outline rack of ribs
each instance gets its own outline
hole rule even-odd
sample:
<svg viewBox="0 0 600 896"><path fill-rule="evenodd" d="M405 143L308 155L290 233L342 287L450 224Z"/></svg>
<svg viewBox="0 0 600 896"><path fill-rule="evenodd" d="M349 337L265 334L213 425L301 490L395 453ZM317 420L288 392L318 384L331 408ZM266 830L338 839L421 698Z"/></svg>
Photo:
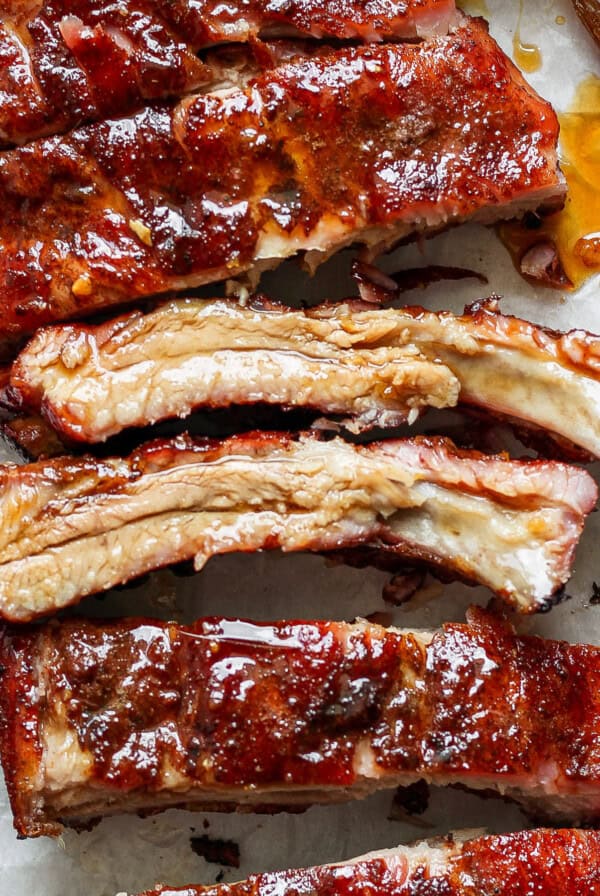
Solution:
<svg viewBox="0 0 600 896"><path fill-rule="evenodd" d="M600 814L600 765L597 746L600 723L600 648L516 635L504 620L477 608L466 623L451 623L436 632L408 632L363 622L296 622L260 623L212 618L188 626L145 619L51 621L43 626L7 628L0 643L2 725L0 747L16 828L21 836L58 835L64 825L80 825L100 816L125 812L144 812L178 806L207 810L273 811L362 798L374 791L424 780L435 785L458 785L503 795L540 817L572 823L597 821Z"/></svg>
<svg viewBox="0 0 600 896"><path fill-rule="evenodd" d="M586 517L596 502L598 488L583 469L551 461L518 461L459 450L444 438L392 440L356 446L339 439L324 440L315 434L299 435L262 432L221 440L195 439L185 436L145 444L128 458L60 457L23 466L0 465L0 616L20 622L55 611L82 598L166 565L193 558L197 570L213 555L269 549L321 552L358 549L399 568L421 563L446 576L484 585L524 613L547 608L569 577L575 549Z"/></svg>
<svg viewBox="0 0 600 896"><path fill-rule="evenodd" d="M154 104L131 116L79 127L65 136L39 140L0 155L0 298L4 311L0 324L0 344L14 344L43 324L157 294L244 275L255 281L261 272L300 252L311 268L340 248L357 242L379 252L412 235L434 232L469 218L484 223L562 204L566 188L557 163L558 122L550 105L537 96L488 33L483 20L462 18L449 34L416 44L390 44L313 50L273 45L262 53L273 57L239 83L186 98L175 105Z"/></svg>
<svg viewBox="0 0 600 896"><path fill-rule="evenodd" d="M426 407L473 406L556 434L596 457L600 456L600 338L581 330L558 334L517 318L501 315L492 301L467 308L462 316L415 307L381 309L355 300L295 311L256 296L246 307L228 300L175 299L146 314L137 311L98 325L72 323L40 329L16 360L10 375L10 396L17 408L41 414L65 440L98 443L124 430L175 417L184 417L197 408L261 403L308 408L338 419L352 432L410 422Z"/></svg>

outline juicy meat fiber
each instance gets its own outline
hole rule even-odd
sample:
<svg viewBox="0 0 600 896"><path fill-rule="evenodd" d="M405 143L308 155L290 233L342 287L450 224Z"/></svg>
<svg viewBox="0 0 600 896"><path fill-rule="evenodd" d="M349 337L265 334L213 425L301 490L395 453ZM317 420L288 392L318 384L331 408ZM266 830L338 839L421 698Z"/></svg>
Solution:
<svg viewBox="0 0 600 896"><path fill-rule="evenodd" d="M526 613L542 608L568 578L575 548L586 516L596 502L597 490L592 478L582 469L552 462L518 462L458 450L445 439L396 440L354 447L339 439L324 442L313 436L293 437L276 433L262 433L220 441L194 441L187 437L147 444L126 460L64 457L21 467L0 466L0 615L19 622L44 614L156 568L193 557L198 570L213 554L280 548L286 551L331 551L343 548L373 548L400 562L421 562L468 581L485 584Z"/></svg>
<svg viewBox="0 0 600 896"><path fill-rule="evenodd" d="M350 242L366 243L376 252L411 234L436 230L470 217L486 223L540 206L562 204L565 187L557 166L558 121L550 106L536 95L487 32L484 22L462 18L452 33L425 43L346 48L296 55L257 74L248 84L186 98L177 107L154 105L129 118L88 125L63 137L38 141L0 156L0 299L3 308L0 341L16 341L40 325L155 293L185 288L274 267L285 258L304 251L311 266Z"/></svg>
<svg viewBox="0 0 600 896"><path fill-rule="evenodd" d="M387 4L381 0L327 0L323 3L299 0L282 4L272 0L258 0L224 4L218 0L174 0L119 0L119 4L88 0L46 0L40 3L16 2L0 12L0 146L23 143L42 135L61 133L83 122L127 113L141 107L145 101L188 94L211 81L211 71L195 56L198 49L217 42L245 41L258 36L299 34L309 36L374 41L445 34L456 17L454 0L410 0L404 3Z"/></svg>
<svg viewBox="0 0 600 896"><path fill-rule="evenodd" d="M207 301L190 299L171 302L146 315L137 312L98 326L72 324L41 329L13 364L9 392L17 405L41 411L45 418L68 438L91 443L102 441L129 426L140 426L174 416L183 417L199 406L217 407L262 402L284 406L311 407L325 414L341 415L356 429L399 424L424 406L447 407L457 404L460 384L447 366L425 356L412 342L401 313L371 309L356 302L307 311L292 311L257 298L247 307L225 300Z"/></svg>
<svg viewBox="0 0 600 896"><path fill-rule="evenodd" d="M13 365L9 387L16 404L42 414L66 438L90 443L102 441L129 426L141 426L174 416L183 417L199 406L219 407L257 402L314 408L324 414L341 416L349 428L359 430L405 422L426 407L453 407L458 401L549 430L597 457L600 453L600 338L580 330L565 334L550 332L520 319L499 314L493 301L468 308L463 316L426 311L422 308L382 309L352 301L297 312L257 298L245 308L234 302L185 299L168 303L145 315L138 311L101 325L73 324L41 329Z"/></svg>
<svg viewBox="0 0 600 896"><path fill-rule="evenodd" d="M88 621L73 619L40 627L8 629L1 640L0 659L4 671L0 693L3 724L0 745L16 828L24 837L60 833L62 825L110 814L186 805L204 810L243 808L261 811L360 798L376 790L425 780L438 785L457 784L507 795L530 811L579 824L600 817L600 763L597 744L600 725L600 648L516 635L502 620L475 609L468 624L448 624L436 633L399 631L366 623L314 622L253 623L226 619L201 620L190 627L150 620Z"/></svg>
<svg viewBox="0 0 600 896"><path fill-rule="evenodd" d="M511 834L485 836L457 833L445 838L372 853L349 862L306 869L263 873L233 884L176 888L158 887L144 896L262 896L302 894L306 896L353 896L358 893L375 893L379 896L524 896L528 894L543 896L598 896L600 892L600 834L592 831L538 829Z"/></svg>

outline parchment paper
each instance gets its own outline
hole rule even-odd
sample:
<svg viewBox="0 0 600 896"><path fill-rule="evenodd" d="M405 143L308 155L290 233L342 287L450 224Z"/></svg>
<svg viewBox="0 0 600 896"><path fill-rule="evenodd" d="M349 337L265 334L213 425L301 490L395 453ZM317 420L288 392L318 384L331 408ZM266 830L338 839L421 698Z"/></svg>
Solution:
<svg viewBox="0 0 600 896"><path fill-rule="evenodd" d="M467 826L507 831L528 825L517 808L457 792L433 790L428 811L416 821L389 821L392 793L383 793L364 801L337 807L314 808L301 815L252 816L210 815L171 811L149 819L122 817L107 820L88 833L67 832L61 840L17 841L3 785L0 785L0 896L113 896L118 892L134 893L157 884L213 883L220 871L228 882L258 871L340 860L373 850ZM244 615L258 619L327 617L349 619L387 608L380 597L386 576L375 571L328 567L320 558L273 555L228 556L212 560L199 576L182 580L161 571L144 587L114 594L103 600L89 599L80 606L79 612L108 614L147 613L169 617L189 618L206 614ZM563 330L579 325L600 334L600 279L590 280L579 292L569 295L529 287L516 273L509 258L494 233L479 227L463 227L418 246L403 248L381 262L386 270L435 263L471 267L489 276L489 290L472 281L440 284L406 296L407 301L460 311L466 302L493 291L504 296L502 309ZM567 110L578 82L592 71L600 75L600 54L566 0L526 0L521 29L522 38L537 43L543 51L543 68L529 78L534 87L560 110ZM544 616L524 621L525 628L546 635L600 643L600 607L588 605L593 579L600 578L599 515L592 515L579 550L574 577L568 587L571 599ZM347 256L332 260L310 281L291 264L266 279L270 293L281 296L342 297L352 292ZM461 619L470 602L487 602L489 593L457 586L443 588L432 582L429 602L395 611L395 622L405 627L433 627L448 619ZM223 869L195 855L189 839L196 834L236 840L241 849L240 869ZM509 54L512 50L512 36L519 17L519 0L486 0L493 33ZM470 7L476 14L483 8L480 1ZM556 16L565 16L565 24L557 24Z"/></svg>

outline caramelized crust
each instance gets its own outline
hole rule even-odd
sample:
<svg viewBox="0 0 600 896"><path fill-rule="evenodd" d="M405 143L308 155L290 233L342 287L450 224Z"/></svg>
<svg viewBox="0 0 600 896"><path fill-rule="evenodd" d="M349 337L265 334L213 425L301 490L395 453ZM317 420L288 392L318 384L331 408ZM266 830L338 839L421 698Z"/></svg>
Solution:
<svg viewBox="0 0 600 896"><path fill-rule="evenodd" d="M483 21L463 19L451 34L422 44L344 48L297 56L257 74L245 87L231 87L185 99L177 107L154 105L126 119L112 120L77 129L65 137L38 141L0 156L0 296L4 310L0 326L0 340L17 340L45 323L149 295L262 271L299 252L307 252L310 266L347 244L359 241L378 251L415 232L435 231L470 217L486 222L563 200L564 186L556 161L558 122L550 106L539 98L488 34Z"/></svg>
<svg viewBox="0 0 600 896"><path fill-rule="evenodd" d="M23 143L43 135L61 133L85 121L126 114L151 100L191 92L211 80L211 71L195 55L195 47L183 28L163 16L171 4L145 0L127 0L117 3L102 3L97 0L44 0L34 3L17 0L9 4L4 2L0 22L0 147Z"/></svg>
<svg viewBox="0 0 600 896"><path fill-rule="evenodd" d="M469 624L448 624L436 634L402 632L365 623L303 622L257 624L236 620L208 619L189 627L149 620L87 621L73 619L27 630L6 630L1 646L3 730L2 756L17 829L24 837L58 833L62 825L116 812L160 809L175 805L206 808L274 809L344 800L418 780L496 790L539 814L575 822L598 820L600 809L600 649L516 635L506 624L480 610L472 611Z"/></svg>
<svg viewBox="0 0 600 896"><path fill-rule="evenodd" d="M220 441L195 441L187 437L147 444L127 459L60 458L19 467L0 466L0 615L19 622L52 612L81 598L165 565L193 557L198 570L212 556L228 552L273 549L328 552L345 548L370 548L395 565L421 563L452 577L486 585L524 613L542 609L568 578L577 541L598 494L594 482L584 470L553 462L517 462L458 450L445 439L393 440L355 447L339 439L324 442L314 435L294 437L275 433L262 433Z"/></svg>
<svg viewBox="0 0 600 896"><path fill-rule="evenodd" d="M191 886L180 889L159 886L144 896L267 896L273 893L309 896L354 896L358 893L376 893L380 896L523 896L531 894L549 896L597 896L600 892L600 834L594 831L558 830L539 829L512 834L494 835L470 839L469 834L454 834L447 838L369 854L349 862L306 869L259 874L239 883L214 886Z"/></svg>
<svg viewBox="0 0 600 896"><path fill-rule="evenodd" d="M514 423L552 432L591 454L600 457L600 338L581 330L557 334L520 319L501 315L492 301L467 308L462 318L448 312L432 313L422 308L382 309L353 301L296 312L256 296L246 308L234 302L185 299L168 303L145 315L138 312L95 326L76 324L43 328L16 360L10 375L10 393L15 404L41 414L67 439L95 443L132 426L141 426L175 416L183 417L196 407L217 407L258 402L313 408L326 415L337 415L353 431L410 421L427 407L452 407L458 402L510 417Z"/></svg>
<svg viewBox="0 0 600 896"><path fill-rule="evenodd" d="M170 96L181 97L209 84L214 73L195 56L200 48L214 43L251 40L260 36L293 35L374 41L445 34L455 18L454 0L415 0L391 5L379 0L330 0L316 5L309 0L294 0L283 5L272 0L256 0L224 4L216 0L124 0L110 5L99 0L43 0L35 5L19 0L3 11L0 21L0 147L23 143L47 134L59 134L84 122L125 115L151 101Z"/></svg>

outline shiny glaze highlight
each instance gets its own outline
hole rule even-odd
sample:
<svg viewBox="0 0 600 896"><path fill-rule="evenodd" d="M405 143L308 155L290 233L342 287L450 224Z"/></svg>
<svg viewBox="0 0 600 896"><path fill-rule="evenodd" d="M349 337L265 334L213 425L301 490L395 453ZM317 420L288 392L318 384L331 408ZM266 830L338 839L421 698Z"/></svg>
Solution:
<svg viewBox="0 0 600 896"><path fill-rule="evenodd" d="M144 794L144 808L152 808L160 792L176 786L172 802L226 805L250 799L253 807L279 803L287 792L291 803L326 800L418 778L501 790L537 810L575 820L596 820L600 811L600 649L516 635L507 625L482 612L472 612L469 624L449 624L432 637L383 629L375 625L316 622L257 624L235 620L207 619L189 627L146 620L99 622L72 620L38 629L7 631L2 644L4 725L2 755L18 831L25 835L57 832L59 819L69 820L69 809L53 810L53 795L36 776L45 737L74 736L85 762L87 784L95 794L130 796ZM59 756L45 751L46 764Z"/></svg>
<svg viewBox="0 0 600 896"><path fill-rule="evenodd" d="M78 128L65 137L39 141L0 156L0 201L5 212L0 227L0 298L6 311L0 322L0 342L16 341L40 325L153 293L239 276L255 266L273 266L288 256L307 249L324 254L355 240L387 245L410 233L435 229L471 216L489 220L518 213L528 201L561 203L563 193L556 164L557 120L549 105L534 94L491 38L481 20L466 20L450 35L422 44L340 49L300 55L257 74L247 87L193 97L175 106L153 105L131 117Z"/></svg>

